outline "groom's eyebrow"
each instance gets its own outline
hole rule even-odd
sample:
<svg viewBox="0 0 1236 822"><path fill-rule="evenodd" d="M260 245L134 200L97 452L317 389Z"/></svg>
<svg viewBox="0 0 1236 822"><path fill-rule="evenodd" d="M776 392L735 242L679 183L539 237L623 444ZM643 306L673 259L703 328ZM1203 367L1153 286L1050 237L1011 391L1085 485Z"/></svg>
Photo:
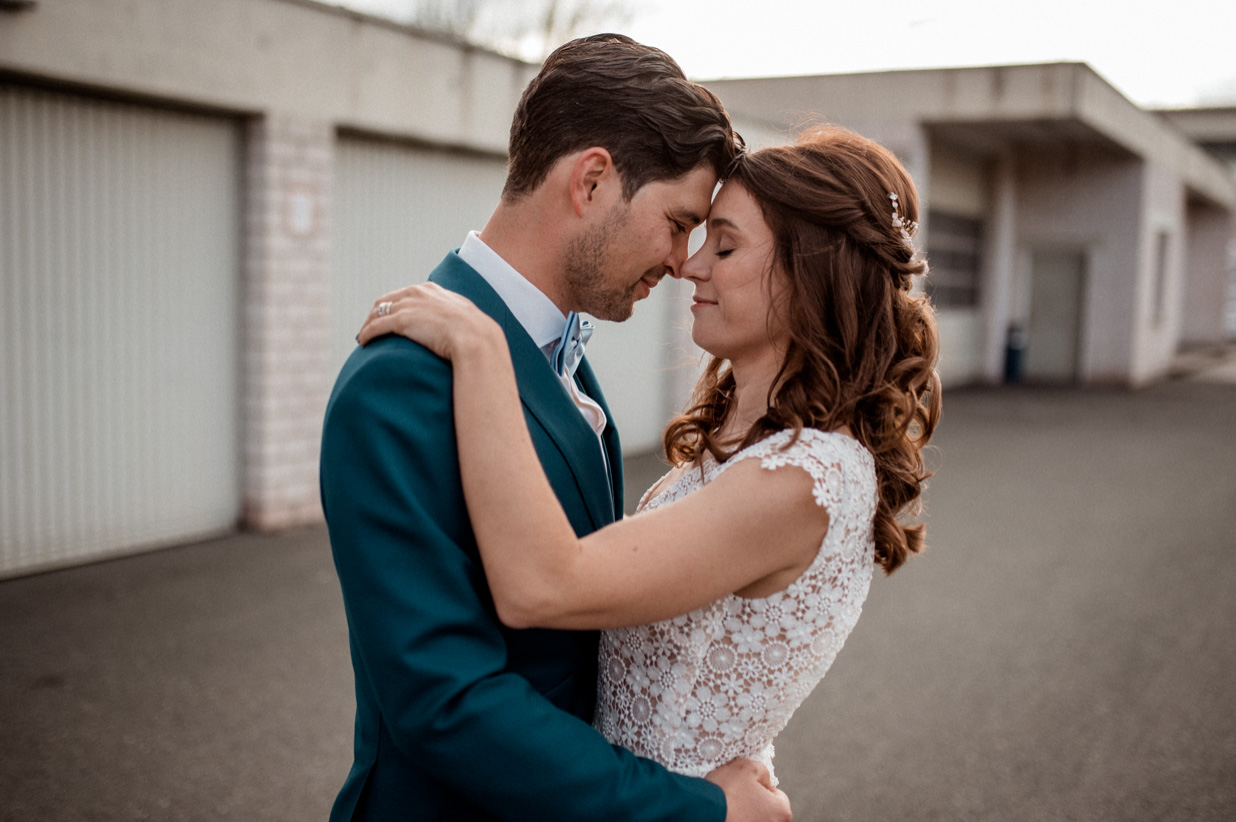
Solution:
<svg viewBox="0 0 1236 822"><path fill-rule="evenodd" d="M689 226L698 226L705 220L694 212L687 210L677 210L672 213L673 218Z"/></svg>

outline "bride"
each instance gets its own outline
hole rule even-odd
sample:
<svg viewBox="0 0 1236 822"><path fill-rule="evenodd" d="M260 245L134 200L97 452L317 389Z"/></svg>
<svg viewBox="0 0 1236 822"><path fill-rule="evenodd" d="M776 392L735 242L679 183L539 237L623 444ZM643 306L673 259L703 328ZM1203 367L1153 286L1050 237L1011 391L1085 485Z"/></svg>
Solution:
<svg viewBox="0 0 1236 822"><path fill-rule="evenodd" d="M388 332L403 334L452 362L458 450L467 505L499 616L508 626L603 630L595 726L611 741L687 775L701 776L739 757L772 765L773 739L828 669L859 616L876 563L889 574L923 546L923 526L900 521L917 507L926 473L921 453L939 420L938 341L931 306L912 292L912 279L927 272L912 245L918 209L915 187L892 152L848 130L828 126L807 133L793 145L763 149L739 159L711 206L705 244L681 269L694 288L692 338L712 356L687 411L668 425L663 443L674 468L643 496L638 513L582 538L576 537L540 467L528 434L503 333L496 323L459 295L426 283L387 295L389 315L371 315L359 337L362 344Z"/></svg>

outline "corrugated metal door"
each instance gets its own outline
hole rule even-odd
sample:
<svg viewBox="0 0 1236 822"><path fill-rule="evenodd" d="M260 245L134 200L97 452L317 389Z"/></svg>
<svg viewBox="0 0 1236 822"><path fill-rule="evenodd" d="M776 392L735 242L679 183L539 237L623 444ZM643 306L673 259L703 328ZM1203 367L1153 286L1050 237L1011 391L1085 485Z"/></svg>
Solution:
<svg viewBox="0 0 1236 822"><path fill-rule="evenodd" d="M384 293L412 283L424 281L449 250L460 246L469 230L480 230L497 204L505 178L505 158L458 153L343 135L337 144L333 210L333 351L336 372L355 346L354 338L374 300Z"/></svg>
<svg viewBox="0 0 1236 822"><path fill-rule="evenodd" d="M240 513L238 379L239 134L236 122L13 86L0 87L0 577L183 540L233 527Z"/></svg>

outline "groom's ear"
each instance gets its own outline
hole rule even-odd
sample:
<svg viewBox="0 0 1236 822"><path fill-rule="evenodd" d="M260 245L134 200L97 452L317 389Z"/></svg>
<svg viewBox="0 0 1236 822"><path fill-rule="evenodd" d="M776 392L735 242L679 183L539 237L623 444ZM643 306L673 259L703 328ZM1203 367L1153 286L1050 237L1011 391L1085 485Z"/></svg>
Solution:
<svg viewBox="0 0 1236 822"><path fill-rule="evenodd" d="M621 183L611 155L604 147L592 147L582 151L576 156L569 179L571 202L577 216L584 217L591 210L599 206L606 213L617 195L621 194Z"/></svg>

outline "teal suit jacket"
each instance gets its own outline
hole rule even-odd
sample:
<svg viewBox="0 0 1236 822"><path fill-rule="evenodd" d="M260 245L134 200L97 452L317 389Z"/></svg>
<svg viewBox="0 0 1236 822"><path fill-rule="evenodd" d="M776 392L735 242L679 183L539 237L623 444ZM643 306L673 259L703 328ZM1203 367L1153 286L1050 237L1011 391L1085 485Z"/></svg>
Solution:
<svg viewBox="0 0 1236 822"><path fill-rule="evenodd" d="M723 793L711 783L674 774L607 742L589 725L595 703L597 632L507 629L497 619L465 507L458 466L450 365L407 338L390 336L355 350L341 371L326 411L321 456L321 492L348 622L356 692L353 766L332 808L331 822L350 820L630 820L634 822L721 822L726 814ZM507 336L528 427L547 476L577 534L585 534L612 522L622 511L621 453L612 425L605 432L608 472L597 440L535 344L490 286L453 252L429 279L469 298L501 325ZM586 360L576 376L582 388L605 409L604 401Z"/></svg>

